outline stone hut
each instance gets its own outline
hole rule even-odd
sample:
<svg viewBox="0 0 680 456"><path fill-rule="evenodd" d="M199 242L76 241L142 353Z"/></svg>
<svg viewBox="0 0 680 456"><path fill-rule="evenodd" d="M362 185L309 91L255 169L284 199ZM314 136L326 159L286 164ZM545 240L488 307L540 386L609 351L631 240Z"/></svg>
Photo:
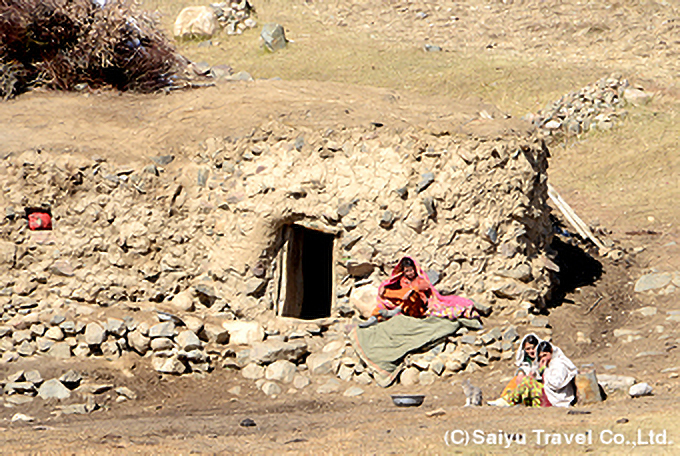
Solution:
<svg viewBox="0 0 680 456"><path fill-rule="evenodd" d="M247 319L270 314L311 319L329 316L349 304L369 305L375 298L373 289L404 254L416 257L441 292L459 294L493 306L543 305L550 294L555 267L549 252L552 230L547 203L547 150L539 138L516 134L488 137L458 134L428 133L416 128L390 128L377 124L332 129L296 128L271 120L241 137L213 136L188 147L196 153L146 157L126 162L113 156L99 158L68 150L31 150L2 156L0 206L0 297L6 320L26 308L68 301L111 306L156 305L179 312L198 306L206 312ZM25 212L43 207L50 211L54 223L51 231L29 231Z"/></svg>

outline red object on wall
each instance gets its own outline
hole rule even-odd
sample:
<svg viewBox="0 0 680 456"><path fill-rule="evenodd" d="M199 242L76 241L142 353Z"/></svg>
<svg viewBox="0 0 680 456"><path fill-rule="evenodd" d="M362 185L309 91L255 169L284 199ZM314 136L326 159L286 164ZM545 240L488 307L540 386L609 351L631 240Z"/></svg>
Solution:
<svg viewBox="0 0 680 456"><path fill-rule="evenodd" d="M42 212L34 212L28 215L28 225L30 230L52 230L52 225L51 218L50 214Z"/></svg>

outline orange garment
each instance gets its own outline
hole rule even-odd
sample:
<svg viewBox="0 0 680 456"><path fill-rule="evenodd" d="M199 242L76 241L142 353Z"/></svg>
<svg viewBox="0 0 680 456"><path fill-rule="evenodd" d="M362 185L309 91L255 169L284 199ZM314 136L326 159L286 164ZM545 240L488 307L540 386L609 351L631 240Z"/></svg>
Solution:
<svg viewBox="0 0 680 456"><path fill-rule="evenodd" d="M420 318L424 317L427 307L427 303L431 293L429 283L420 277L415 277L412 281L403 275L398 282L384 288L382 298L387 300L396 306L401 307L403 314L411 317ZM378 315L379 308L376 308L372 315Z"/></svg>

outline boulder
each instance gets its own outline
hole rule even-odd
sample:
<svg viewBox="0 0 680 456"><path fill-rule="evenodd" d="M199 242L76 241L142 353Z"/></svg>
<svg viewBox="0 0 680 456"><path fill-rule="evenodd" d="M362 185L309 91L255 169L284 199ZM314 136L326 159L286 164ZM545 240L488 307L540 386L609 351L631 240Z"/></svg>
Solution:
<svg viewBox="0 0 680 456"><path fill-rule="evenodd" d="M274 380L279 381L284 383L288 383L292 382L294 378L297 371L297 366L289 361L283 360L278 360L268 366L265 371L265 378L268 380Z"/></svg>
<svg viewBox="0 0 680 456"><path fill-rule="evenodd" d="M108 318L106 325L106 331L110 334L120 337L124 336L127 330L127 327L124 321L119 319L113 318Z"/></svg>
<svg viewBox="0 0 680 456"><path fill-rule="evenodd" d="M280 394L281 394L282 390L280 386L275 383L271 381L265 381L261 386L261 391L268 396L276 396Z"/></svg>
<svg viewBox="0 0 680 456"><path fill-rule="evenodd" d="M182 312L190 312L194 310L194 303L192 293L188 290L184 290L176 295L170 302L170 303L175 310Z"/></svg>
<svg viewBox="0 0 680 456"><path fill-rule="evenodd" d="M174 346L172 339L164 337L159 337L151 339L150 346L152 350L156 352L159 351L171 350Z"/></svg>
<svg viewBox="0 0 680 456"><path fill-rule="evenodd" d="M150 346L150 341L151 339L143 335L139 329L138 329L128 334L127 338L129 346L133 348L134 351L143 356L149 350Z"/></svg>
<svg viewBox="0 0 680 456"><path fill-rule="evenodd" d="M250 363L244 367L241 371L242 376L247 379L257 380L258 379L264 378L265 374L265 369L261 366L254 363Z"/></svg>
<svg viewBox="0 0 680 456"><path fill-rule="evenodd" d="M92 345L96 346L101 344L106 338L106 333L104 329L97 322L91 322L86 325L85 332L85 340L88 345Z"/></svg>
<svg viewBox="0 0 680 456"><path fill-rule="evenodd" d="M82 377L80 373L74 370L69 370L60 377L59 376L59 381L64 385L71 390L77 388L80 384Z"/></svg>
<svg viewBox="0 0 680 456"><path fill-rule="evenodd" d="M372 284L367 284L352 290L349 299L349 305L356 309L362 317L366 318L370 317L372 313L375 309L377 304L378 287Z"/></svg>
<svg viewBox="0 0 680 456"><path fill-rule="evenodd" d="M280 24L270 23L264 25L261 33L261 37L264 43L264 47L268 50L272 52L285 48L287 44L287 40L285 36L285 30Z"/></svg>
<svg viewBox="0 0 680 456"><path fill-rule="evenodd" d="M185 8L180 12L175 21L173 31L175 37L182 38L203 37L201 38L211 37L216 31L218 26L218 22L212 8L208 6L193 6Z"/></svg>
<svg viewBox="0 0 680 456"><path fill-rule="evenodd" d="M329 374L334 372L333 371L335 357L333 353L325 353L313 353L307 357L306 363L308 367L310 372L315 375Z"/></svg>
<svg viewBox="0 0 680 456"><path fill-rule="evenodd" d="M201 334L203 338L210 342L221 344L226 344L229 340L230 335L228 331L220 324L208 322L203 325L202 333Z"/></svg>
<svg viewBox="0 0 680 456"><path fill-rule="evenodd" d="M249 356L252 361L259 364L269 364L278 360L285 360L293 362L298 362L308 353L307 344L302 341L286 342L275 340L266 340L266 341L254 344L249 352Z"/></svg>
<svg viewBox="0 0 680 456"><path fill-rule="evenodd" d="M237 345L251 345L258 342L262 342L265 336L263 327L258 322L252 321L229 320L222 323L222 327L229 333L229 343Z"/></svg>
<svg viewBox="0 0 680 456"><path fill-rule="evenodd" d="M167 321L165 322L159 323L153 326L149 330L149 337L154 338L162 337L169 338L174 337L175 333L175 324L171 321Z"/></svg>
<svg viewBox="0 0 680 456"><path fill-rule="evenodd" d="M303 375L298 374L294 376L293 382L293 386L297 389L303 389L311 383L310 379L307 377Z"/></svg>
<svg viewBox="0 0 680 456"><path fill-rule="evenodd" d="M632 397L638 397L650 395L652 394L652 388L649 384L645 383L641 383L633 385L629 388L629 395Z"/></svg>
<svg viewBox="0 0 680 456"><path fill-rule="evenodd" d="M170 356L172 357L164 358L154 357L152 360L152 366L157 372L176 375L180 375L186 371L186 366L179 360L177 356Z"/></svg>
<svg viewBox="0 0 680 456"><path fill-rule="evenodd" d="M42 384L38 390L38 395L43 399L50 399L54 398L59 399L65 399L69 398L71 394L69 390L63 383L56 379L51 379L46 381Z"/></svg>
<svg viewBox="0 0 680 456"><path fill-rule="evenodd" d="M67 359L71 357L71 348L69 344L65 342L57 342L48 350L48 355L58 359Z"/></svg>
<svg viewBox="0 0 680 456"><path fill-rule="evenodd" d="M610 391L621 390L626 390L630 388L636 381L634 377L618 375L598 374L598 380L599 384L603 386L606 390Z"/></svg>
<svg viewBox="0 0 680 456"><path fill-rule="evenodd" d="M405 386L413 386L417 384L419 379L419 375L420 371L414 367L408 367L401 372L400 377L400 383Z"/></svg>
<svg viewBox="0 0 680 456"><path fill-rule="evenodd" d="M189 351L202 348L202 344L199 338L193 332L189 330L181 331L176 338L176 342L182 350Z"/></svg>

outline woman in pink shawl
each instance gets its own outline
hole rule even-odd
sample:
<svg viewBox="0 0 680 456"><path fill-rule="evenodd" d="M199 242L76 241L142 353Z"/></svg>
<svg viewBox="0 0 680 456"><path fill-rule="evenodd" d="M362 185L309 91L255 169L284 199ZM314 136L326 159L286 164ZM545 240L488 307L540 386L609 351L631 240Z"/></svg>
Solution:
<svg viewBox="0 0 680 456"><path fill-rule="evenodd" d="M433 316L454 320L460 317L467 318L478 318L479 314L474 307L474 301L457 296L441 296L431 284L427 276L417 263L411 258L407 256L402 258L393 270L391 276L380 285L377 298L378 304L372 314L375 318L390 316L400 312L406 315L418 318Z"/></svg>

